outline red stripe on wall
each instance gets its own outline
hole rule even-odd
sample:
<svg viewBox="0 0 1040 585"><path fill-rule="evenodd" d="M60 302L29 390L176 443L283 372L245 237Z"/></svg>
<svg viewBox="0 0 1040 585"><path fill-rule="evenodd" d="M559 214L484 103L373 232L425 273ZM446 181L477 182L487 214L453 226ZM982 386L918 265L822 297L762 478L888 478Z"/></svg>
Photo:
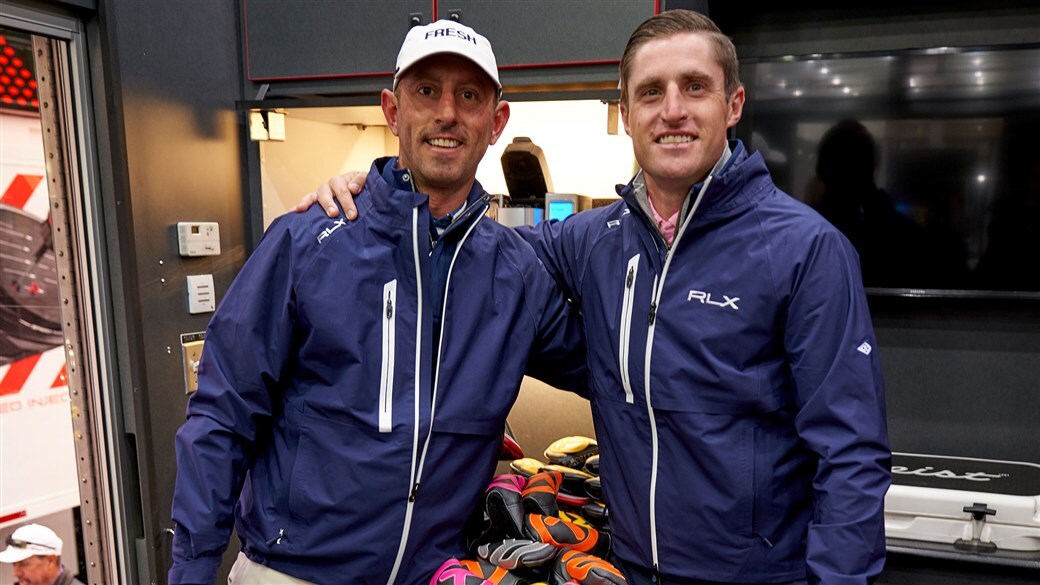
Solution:
<svg viewBox="0 0 1040 585"><path fill-rule="evenodd" d="M0 516L0 524L4 523L21 518L28 516L27 515L27 511L24 510L12 513L6 515Z"/></svg>
<svg viewBox="0 0 1040 585"><path fill-rule="evenodd" d="M17 174L0 199L0 203L22 209L43 177L34 175Z"/></svg>
<svg viewBox="0 0 1040 585"><path fill-rule="evenodd" d="M40 360L41 354L37 354L12 363L8 370L0 381L0 396L3 396L20 392L36 364Z"/></svg>

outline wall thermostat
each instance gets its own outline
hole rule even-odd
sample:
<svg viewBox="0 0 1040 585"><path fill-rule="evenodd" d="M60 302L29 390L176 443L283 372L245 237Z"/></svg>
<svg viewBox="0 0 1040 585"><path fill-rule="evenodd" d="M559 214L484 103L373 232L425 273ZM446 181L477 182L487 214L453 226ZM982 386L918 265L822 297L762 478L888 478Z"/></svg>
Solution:
<svg viewBox="0 0 1040 585"><path fill-rule="evenodd" d="M179 255L190 257L197 256L220 255L219 228L217 222L178 222L177 226L179 249Z"/></svg>

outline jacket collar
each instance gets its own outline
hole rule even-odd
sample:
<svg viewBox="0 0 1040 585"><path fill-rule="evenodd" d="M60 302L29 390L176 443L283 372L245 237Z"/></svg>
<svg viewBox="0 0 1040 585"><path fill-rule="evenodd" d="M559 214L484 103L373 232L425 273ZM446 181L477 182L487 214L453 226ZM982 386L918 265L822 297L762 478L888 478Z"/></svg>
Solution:
<svg viewBox="0 0 1040 585"><path fill-rule="evenodd" d="M356 204L363 210L367 208L383 215L395 223L411 224L412 209L418 207L420 215L420 228L429 226L431 220L428 203L429 196L416 190L408 168L398 168L397 157L384 157L374 161L366 178L365 189L371 196L357 198ZM468 226L487 210L490 198L478 181L474 181L463 210L455 215L445 234L455 231L459 226Z"/></svg>
<svg viewBox="0 0 1040 585"><path fill-rule="evenodd" d="M760 153L749 154L740 140L733 140L727 145L732 154L727 159L720 161L722 168L714 178L705 193L697 212L698 217L725 217L739 212L756 201L771 182ZM627 185L618 185L617 192L626 202L631 210L639 210L644 217L650 217L649 209L646 199L645 184L641 170ZM678 224L683 223L692 199L700 189L703 182L692 186L689 192ZM694 218L694 224L700 218Z"/></svg>

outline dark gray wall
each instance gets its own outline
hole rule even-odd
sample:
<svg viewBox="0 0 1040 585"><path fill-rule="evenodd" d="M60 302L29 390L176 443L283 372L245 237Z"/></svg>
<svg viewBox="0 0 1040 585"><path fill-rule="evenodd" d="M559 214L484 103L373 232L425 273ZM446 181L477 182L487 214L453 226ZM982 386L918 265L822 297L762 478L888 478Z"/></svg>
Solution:
<svg viewBox="0 0 1040 585"><path fill-rule="evenodd" d="M415 0L388 3L319 1L292 4L271 0L242 0L246 16L248 77L252 82L268 84L267 100L287 97L306 100L337 100L349 95L376 94L389 84L399 44L408 30L408 16L419 13L424 24L434 16L432 3ZM436 18L448 18L453 11L461 11L461 21L489 37L495 47L504 85L599 84L600 88L613 90L616 82L617 63L629 34L636 25L654 14L655 0L527 0L520 2L477 0L443 0L437 3ZM706 9L707 0L676 0L660 4ZM555 67L531 67L549 63Z"/></svg>
<svg viewBox="0 0 1040 585"><path fill-rule="evenodd" d="M505 69L527 67L540 64L568 65L618 60L623 52L628 33L644 20L654 15L655 5L654 0L628 0L624 2L604 2L600 0L571 0L564 2L549 0L529 0L522 2L488 2L481 0L441 0L438 4L438 17L449 18L454 13L466 24L488 37L493 42L499 67Z"/></svg>
<svg viewBox="0 0 1040 585"><path fill-rule="evenodd" d="M98 129L105 183L106 224L113 235L113 267L121 283L116 299L127 432L125 445L136 467L137 477L124 477L128 501L140 500L139 539L140 579L130 573L130 582L165 582L170 543L163 530L169 528L174 469L173 436L184 419L186 401L179 334L204 330L210 314L188 314L185 275L212 273L218 294L225 291L245 258L243 176L244 127L234 105L243 96L238 2L203 0L100 0L96 20L97 46L94 55L98 89L96 100L104 125ZM182 258L178 255L175 225L177 221L217 221L220 225L222 254L216 257ZM127 522L138 523L132 514Z"/></svg>
<svg viewBox="0 0 1040 585"><path fill-rule="evenodd" d="M334 0L309 0L305 2L287 2L283 0L241 0L244 14L246 57L246 72L249 78L257 82L304 78L343 77L393 73L398 47L409 29L412 16L424 24L432 20L434 2L430 0L400 0L393 2L346 2Z"/></svg>

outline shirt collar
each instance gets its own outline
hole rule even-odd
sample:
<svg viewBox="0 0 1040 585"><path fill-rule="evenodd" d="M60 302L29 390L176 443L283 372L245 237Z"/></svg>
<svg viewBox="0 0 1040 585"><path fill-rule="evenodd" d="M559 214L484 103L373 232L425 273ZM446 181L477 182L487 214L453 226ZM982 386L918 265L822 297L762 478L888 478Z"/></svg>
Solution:
<svg viewBox="0 0 1040 585"><path fill-rule="evenodd" d="M665 241L669 246L672 244L678 220L679 214L678 210L669 217L665 218L661 216L654 205L649 193L647 191L647 200L655 222Z"/></svg>
<svg viewBox="0 0 1040 585"><path fill-rule="evenodd" d="M703 185L703 181L692 186L679 213L669 218L662 218L653 207L650 199L642 169L640 169L632 181L632 188L636 198L645 213L653 219L656 226L666 241L670 245L675 232L675 228L686 219L693 198L690 194L696 194ZM708 176L718 176L728 170L729 164L733 159L731 145L727 141L723 153L710 172ZM665 230L670 223L672 230L670 235L666 234Z"/></svg>
<svg viewBox="0 0 1040 585"><path fill-rule="evenodd" d="M431 238L435 241L439 239L454 220L456 216L466 208L468 202L465 202L455 210L442 217L436 218L431 218L431 223L430 228L431 234Z"/></svg>

